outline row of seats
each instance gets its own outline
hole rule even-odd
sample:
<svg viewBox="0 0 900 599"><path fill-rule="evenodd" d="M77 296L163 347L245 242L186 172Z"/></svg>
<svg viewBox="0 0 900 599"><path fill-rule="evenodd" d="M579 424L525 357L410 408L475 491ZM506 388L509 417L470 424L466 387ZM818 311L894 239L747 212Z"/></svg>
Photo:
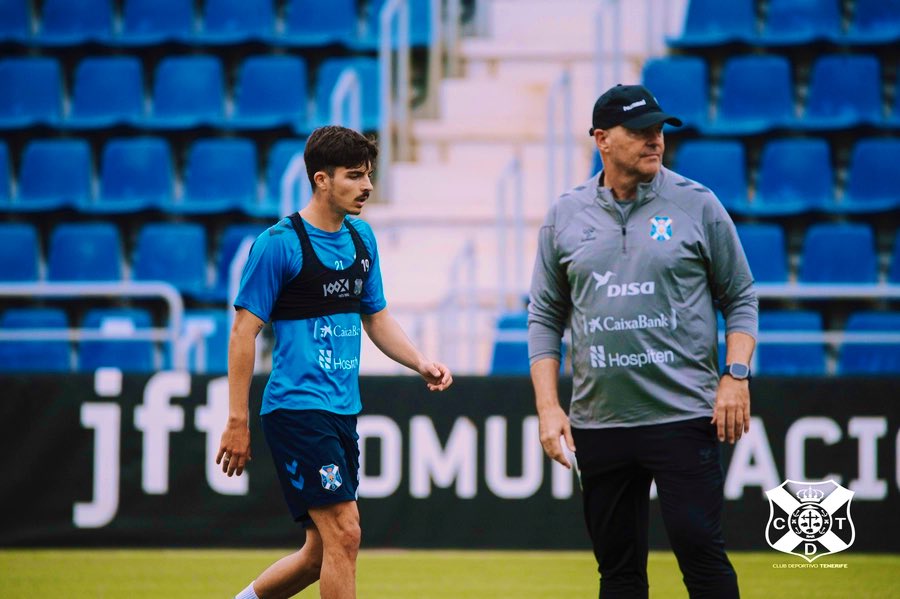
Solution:
<svg viewBox="0 0 900 599"><path fill-rule="evenodd" d="M307 88L307 62L301 57L286 55L260 55L247 57L238 68L232 102L227 102L226 75L219 57L209 55L169 56L161 60L155 70L151 102L145 93L143 68L139 59L133 56L91 57L83 59L75 68L71 101L67 103L60 63L52 58L11 58L0 61L0 129L17 129L39 125L78 129L90 129L121 125L153 129L181 129L202 126L239 129L256 129L289 126L300 132L331 122L331 94L340 77L347 71L354 73L359 83L363 130L376 130L379 120L378 60L365 57L329 58L316 70L314 98L309 99ZM309 110L310 99L315 107Z"/></svg>
<svg viewBox="0 0 900 599"><path fill-rule="evenodd" d="M196 223L150 223L139 229L133 252L126 262L120 230L111 223L74 223L57 225L50 236L45 278L41 276L41 253L38 233L32 225L24 223L0 223L0 281L24 283L40 281L111 282L129 279L135 281L164 281L170 283L181 292L200 301L225 303L227 295L229 267L241 242L248 237L255 238L264 230L265 226L249 224L234 224L225 228L217 245L214 272L209 275L206 228ZM130 276L126 277L126 264L130 266Z"/></svg>
<svg viewBox="0 0 900 599"><path fill-rule="evenodd" d="M702 47L738 43L760 46L786 46L807 44L824 41L844 45L864 45L887 44L900 40L900 3L896 0L855 0L845 29L841 0L767 0L765 19L757 19L758 0L691 0L681 36L667 41L672 47Z"/></svg>
<svg viewBox="0 0 900 599"><path fill-rule="evenodd" d="M247 139L227 138L204 138L193 143L188 150L182 185L175 185L178 178L170 145L164 138L148 137L113 138L103 147L99 164L99 184L95 193L91 148L85 139L32 140L23 150L16 186L9 180L11 158L5 144L0 143L0 209L12 212L36 212L71 207L86 213L111 214L156 209L175 214L207 214L238 210L252 216L273 217L279 215L280 180L291 159L305 149L305 140L288 138L276 142L269 151L266 163L264 190L260 193L257 174L257 145Z"/></svg>
<svg viewBox="0 0 900 599"><path fill-rule="evenodd" d="M146 46L172 42L195 45L220 45L253 42L287 46L325 46L337 44L364 49L377 45L380 10L386 0L371 0L365 2L354 0L286 0L283 20L278 19L275 0L204 0L200 15L194 14L194 2L182 0L124 0L120 16L113 0L42 0L39 19L33 20L28 0L0 0L0 41L49 46L69 46L91 43L119 46ZM425 46L430 38L430 0L410 0L411 43Z"/></svg>
<svg viewBox="0 0 900 599"><path fill-rule="evenodd" d="M767 216L791 215L812 211L836 213L858 213L887 211L900 207L900 170L895 167L900 152L900 137L872 137L858 140L851 149L845 177L839 186L836 173L844 168L832 156L835 152L826 140L819 138L797 138L771 139L763 145L757 169L750 169L745 144L736 140L685 140L676 148L674 169L681 174L711 188L730 211L737 214ZM751 198L749 187L754 190Z"/></svg>
<svg viewBox="0 0 900 599"><path fill-rule="evenodd" d="M79 323L71 322L63 308L9 308L0 317L0 331L12 332L24 329L58 331L77 324L93 333L100 333L102 339L81 341L75 345L76 352L68 340L12 340L0 341L0 372L91 372L101 367L115 367L127 372L150 372L172 366L172 358L168 345L164 345L162 352L157 352L157 344L151 340L133 340L134 332L150 329L153 325L149 312L139 308L97 308L88 310ZM193 372L223 373L227 371L228 324L225 310L188 310L183 317L181 336L197 331L201 339L188 353L188 368Z"/></svg>
<svg viewBox="0 0 900 599"><path fill-rule="evenodd" d="M821 130L838 130L857 126L900 127L900 94L896 95L889 114L884 113L882 64L874 55L858 54L828 54L818 57L812 65L806 101L802 103L795 102L795 81L790 60L783 55L737 55L726 60L722 69L717 103L710 102L714 95L710 83L710 70L706 59L699 56L669 56L648 60L643 67L643 83L654 92L666 110L681 117L687 125L710 135L751 135L776 129ZM799 105L801 109L798 114L794 107Z"/></svg>
<svg viewBox="0 0 900 599"><path fill-rule="evenodd" d="M755 352L754 370L757 374L795 376L821 376L827 373L827 349L825 343L767 343L762 339ZM844 375L900 374L900 343L844 342L839 348L837 360L837 373ZM502 315L498 320L496 341L493 348L491 374L529 374L529 364L526 338L527 313L520 312ZM790 332L809 333L823 333L823 319L819 312L795 310L787 311L764 311L759 315L759 329L761 334ZM848 333L900 332L900 312L855 312L849 316L844 331ZM719 345L720 363L724 358L724 348Z"/></svg>

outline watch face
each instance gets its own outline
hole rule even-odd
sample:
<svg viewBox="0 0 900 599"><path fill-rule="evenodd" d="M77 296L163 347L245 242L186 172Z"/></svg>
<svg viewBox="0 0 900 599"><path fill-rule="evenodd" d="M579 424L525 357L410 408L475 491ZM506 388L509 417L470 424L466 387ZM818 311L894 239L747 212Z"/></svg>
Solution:
<svg viewBox="0 0 900 599"><path fill-rule="evenodd" d="M749 376L750 370L748 366L744 364L737 363L729 365L728 370L729 374L734 378L739 379L744 379Z"/></svg>

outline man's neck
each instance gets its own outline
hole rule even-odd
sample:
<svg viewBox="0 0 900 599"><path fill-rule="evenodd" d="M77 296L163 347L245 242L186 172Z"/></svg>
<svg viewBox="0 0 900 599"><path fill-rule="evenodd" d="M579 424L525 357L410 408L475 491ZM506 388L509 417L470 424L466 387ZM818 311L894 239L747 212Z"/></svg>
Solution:
<svg viewBox="0 0 900 599"><path fill-rule="evenodd" d="M307 222L319 229L328 232L338 232L341 228L345 215L334 211L327 206L325 201L321 199L317 199L315 194L309 204L300 211L300 216Z"/></svg>
<svg viewBox="0 0 900 599"><path fill-rule="evenodd" d="M619 201L631 201L636 199L638 185L643 182L637 175L629 175L612 170L612 171L605 169L604 172L603 186L610 189L614 198Z"/></svg>

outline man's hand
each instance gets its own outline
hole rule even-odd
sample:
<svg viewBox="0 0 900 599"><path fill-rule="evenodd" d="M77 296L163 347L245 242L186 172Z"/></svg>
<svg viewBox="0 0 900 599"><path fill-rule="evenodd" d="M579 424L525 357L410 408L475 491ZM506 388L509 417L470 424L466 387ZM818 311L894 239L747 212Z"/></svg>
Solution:
<svg viewBox="0 0 900 599"><path fill-rule="evenodd" d="M240 476L248 462L252 459L250 447L250 431L246 422L229 421L221 437L220 446L216 459L216 465L221 464L223 472L230 477L234 475Z"/></svg>
<svg viewBox="0 0 900 599"><path fill-rule="evenodd" d="M546 455L566 467L570 469L571 465L566 457L560 441L560 437L565 437L566 444L571 452L575 453L575 446L568 417L558 404L556 406L548 408L539 412L539 429L541 444Z"/></svg>
<svg viewBox="0 0 900 599"><path fill-rule="evenodd" d="M438 362L428 361L424 361L416 368L419 373L427 383L427 388L431 391L442 391L450 387L453 381L451 372L447 366Z"/></svg>
<svg viewBox="0 0 900 599"><path fill-rule="evenodd" d="M724 375L720 380L717 392L712 423L717 425L717 434L720 442L727 441L732 444L739 440L743 434L749 432L750 420L750 405L749 384L748 380L737 380L728 375Z"/></svg>

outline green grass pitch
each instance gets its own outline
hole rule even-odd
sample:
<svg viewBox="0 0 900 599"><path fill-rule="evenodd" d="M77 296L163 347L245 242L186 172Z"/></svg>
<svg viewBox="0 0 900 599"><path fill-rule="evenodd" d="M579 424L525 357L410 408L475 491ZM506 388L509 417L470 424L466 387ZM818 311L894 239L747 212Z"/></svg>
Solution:
<svg viewBox="0 0 900 599"><path fill-rule="evenodd" d="M280 550L65 550L0 550L0 597L5 599L62 598L71 599L230 598L266 566L287 552ZM586 552L441 551L392 551L364 550L359 558L358 589L359 599L502 599L596 598L597 584L593 556ZM874 599L898 597L896 576L900 569L900 555L871 555L848 552L820 558L814 564L847 564L846 569L812 569L784 568L778 566L806 563L801 559L772 551L755 553L735 552L729 553L738 571L743 598L814 597L818 599ZM649 570L652 599L687 598L674 557L669 553L651 553ZM299 597L318 598L317 587L302 592Z"/></svg>

